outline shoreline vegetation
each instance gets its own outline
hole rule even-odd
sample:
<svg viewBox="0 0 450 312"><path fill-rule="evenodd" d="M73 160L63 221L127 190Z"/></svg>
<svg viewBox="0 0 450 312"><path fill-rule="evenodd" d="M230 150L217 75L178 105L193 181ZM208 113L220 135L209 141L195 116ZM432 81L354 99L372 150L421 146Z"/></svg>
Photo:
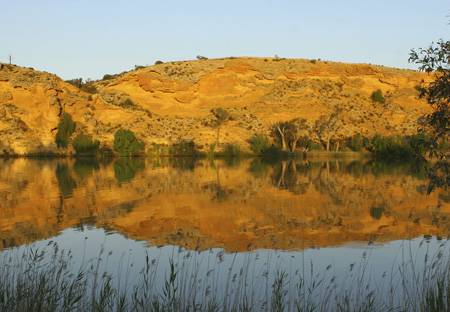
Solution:
<svg viewBox="0 0 450 312"><path fill-rule="evenodd" d="M314 140L311 136L305 134L305 128L310 135L311 130L304 119L295 119L291 121L277 123L272 126L270 135L259 133L254 135L247 141L248 145L244 147L235 143L219 143L220 133L220 126L227 118L227 112L222 109L217 109L212 113L216 116L217 140L205 148L197 146L194 140L182 140L170 145L152 144L148 146L129 129L119 129L115 132L112 147L101 143L96 139L82 132L77 133L76 125L69 113L63 113L60 120L55 137L56 151L44 151L20 155L3 151L0 158L19 157L35 158L94 157L175 157L215 158L237 158L260 157L268 159L291 159L296 158L309 159L334 157L339 158L370 158L393 161L425 159L425 155L428 148L432 143L432 138L423 132L412 135L400 136L386 136L376 135L372 137L367 137L357 134L345 138L333 139L329 133L324 139L322 133L317 134L318 140ZM450 147L447 141L439 147L439 151L448 152ZM325 130L315 130L320 132Z"/></svg>
<svg viewBox="0 0 450 312"><path fill-rule="evenodd" d="M132 263L123 258L116 273L107 272L108 260L112 253L101 248L98 255L78 263L71 252L60 249L57 243L50 241L46 247L34 250L30 248L12 250L0 257L0 311L168 311L331 311L446 311L450 310L450 268L448 244L444 241L438 244L437 249L432 251L428 245L429 239L423 238L417 249L407 245L403 247L404 256L392 264L392 269L377 277L371 268L370 252L365 252L345 269L338 272L332 263L319 272L313 263L302 263L288 273L266 262L261 269L261 276L255 276L250 263L254 257L258 258L258 252L251 253L244 263L224 261L224 255L222 250L209 250L207 267L201 270L201 254L173 247L172 256L165 262L159 257L154 258L146 253L142 268L134 268ZM137 280L129 280L129 273L134 270L140 270ZM253 288L258 279L261 283L259 290Z"/></svg>

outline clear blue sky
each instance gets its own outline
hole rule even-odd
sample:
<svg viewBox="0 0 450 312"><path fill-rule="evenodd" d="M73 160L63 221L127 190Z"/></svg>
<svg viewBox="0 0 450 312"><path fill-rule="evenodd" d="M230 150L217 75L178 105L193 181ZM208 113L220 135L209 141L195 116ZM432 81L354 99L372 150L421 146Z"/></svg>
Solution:
<svg viewBox="0 0 450 312"><path fill-rule="evenodd" d="M416 47L424 47L438 38L450 39L450 0L444 0L267 0L198 0L121 1L107 0L0 0L0 61L7 62L9 53L13 54L13 63L56 73L65 79L79 77L101 78L105 73L116 73L140 65L153 64L156 59L165 61L194 59L198 54L210 57L237 56L272 56L276 54L283 57L312 58L350 62L381 64L398 67L412 67L407 62L409 49Z"/></svg>

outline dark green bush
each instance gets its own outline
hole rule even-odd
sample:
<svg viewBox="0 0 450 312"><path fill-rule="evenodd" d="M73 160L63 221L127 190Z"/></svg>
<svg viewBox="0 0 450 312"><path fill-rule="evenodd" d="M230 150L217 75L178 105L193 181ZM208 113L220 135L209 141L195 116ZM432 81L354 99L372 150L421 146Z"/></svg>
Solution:
<svg viewBox="0 0 450 312"><path fill-rule="evenodd" d="M75 150L76 154L93 155L97 153L99 146L99 141L97 140L93 140L91 136L83 134L78 134L75 138L72 143Z"/></svg>
<svg viewBox="0 0 450 312"><path fill-rule="evenodd" d="M88 83L83 84L81 88L81 90L91 94L93 94L97 93L97 89L92 82L88 82Z"/></svg>
<svg viewBox="0 0 450 312"><path fill-rule="evenodd" d="M385 97L384 97L382 92L379 88L378 90L372 92L371 96L371 100L375 103L381 103L381 104L385 103Z"/></svg>
<svg viewBox="0 0 450 312"><path fill-rule="evenodd" d="M362 151L365 146L364 145L364 141L365 139L361 134L357 133L359 134L354 134L354 135L346 139L346 147L347 147L353 151L358 152Z"/></svg>
<svg viewBox="0 0 450 312"><path fill-rule="evenodd" d="M158 60L153 64L157 65L164 64L164 62L160 60Z"/></svg>
<svg viewBox="0 0 450 312"><path fill-rule="evenodd" d="M242 151L239 145L238 144L230 143L225 144L225 145L222 153L224 157L232 158L237 157L241 157L242 155Z"/></svg>
<svg viewBox="0 0 450 312"><path fill-rule="evenodd" d="M372 217L373 218L377 220L381 219L381 218L383 215L385 209L384 206L375 206L370 208L370 214Z"/></svg>
<svg viewBox="0 0 450 312"><path fill-rule="evenodd" d="M133 132L129 130L120 129L115 132L114 138L113 150L120 156L135 156L143 153L145 145L141 140L137 139Z"/></svg>
<svg viewBox="0 0 450 312"><path fill-rule="evenodd" d="M114 78L115 76L116 75L106 74L105 74L102 79L103 80L109 80Z"/></svg>
<svg viewBox="0 0 450 312"><path fill-rule="evenodd" d="M375 135L371 140L368 148L371 153L373 153L374 157L380 159L393 160L397 160L412 159L416 157L416 153L409 143L406 137L400 137L396 136L388 137L384 137L379 135Z"/></svg>
<svg viewBox="0 0 450 312"><path fill-rule="evenodd" d="M68 147L70 138L74 131L75 131L76 125L72 118L70 114L64 112L61 117L57 129L55 140L56 143L58 148L66 148Z"/></svg>
<svg viewBox="0 0 450 312"><path fill-rule="evenodd" d="M249 139L250 147L250 148L255 155L262 155L262 153L270 147L270 144L269 139L266 135L262 134L255 134Z"/></svg>
<svg viewBox="0 0 450 312"><path fill-rule="evenodd" d="M194 141L190 140L182 140L178 142L171 145L169 149L169 154L173 156L198 156L199 152L196 146Z"/></svg>

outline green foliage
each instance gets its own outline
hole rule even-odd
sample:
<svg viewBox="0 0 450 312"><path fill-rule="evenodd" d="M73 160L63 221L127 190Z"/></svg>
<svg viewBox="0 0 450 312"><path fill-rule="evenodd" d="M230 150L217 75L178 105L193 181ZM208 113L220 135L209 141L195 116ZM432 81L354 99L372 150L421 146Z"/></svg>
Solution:
<svg viewBox="0 0 450 312"><path fill-rule="evenodd" d="M346 146L353 151L358 152L362 151L365 146L365 140L368 140L362 136L362 135L358 133L359 134L354 134L354 135L346 139Z"/></svg>
<svg viewBox="0 0 450 312"><path fill-rule="evenodd" d="M172 156L197 156L200 154L196 146L194 141L190 140L182 140L178 142L171 145L169 149L169 154Z"/></svg>
<svg viewBox="0 0 450 312"><path fill-rule="evenodd" d="M224 147L223 153L222 153L224 157L229 158L237 158L242 156L242 151L239 145L237 144L231 143L227 143Z"/></svg>
<svg viewBox="0 0 450 312"><path fill-rule="evenodd" d="M375 158L391 160L416 159L423 159L423 156L431 139L422 132L421 133L408 136L395 136L385 137L377 135L372 138L368 144L367 148L374 154Z"/></svg>
<svg viewBox="0 0 450 312"><path fill-rule="evenodd" d="M429 84L421 85L419 90L421 98L425 98L432 108L432 112L425 117L425 130L429 131L431 135L429 144L427 148L428 153L435 161L433 165L430 165L429 171L430 183L428 190L431 192L435 187L447 189L450 185L450 163L448 160L448 150L442 149L443 144L447 145L450 140L450 40L445 41L441 39L430 45L427 49L411 50L409 61L418 65L420 70L429 73L433 73L435 80Z"/></svg>
<svg viewBox="0 0 450 312"><path fill-rule="evenodd" d="M56 143L58 148L66 148L68 147L70 138L74 131L75 131L76 125L72 118L70 114L64 112L61 117L57 129L55 140Z"/></svg>
<svg viewBox="0 0 450 312"><path fill-rule="evenodd" d="M116 75L106 74L105 74L102 79L103 80L110 80L114 78L115 76Z"/></svg>
<svg viewBox="0 0 450 312"><path fill-rule="evenodd" d="M94 82L88 82L84 84L83 84L81 88L81 90L91 94L93 94L97 93L97 89L93 83Z"/></svg>
<svg viewBox="0 0 450 312"><path fill-rule="evenodd" d="M377 220L381 219L382 216L385 209L384 206L375 206L370 208L370 214L372 217L373 218Z"/></svg>
<svg viewBox="0 0 450 312"><path fill-rule="evenodd" d="M262 134L255 134L249 139L250 147L250 148L255 155L262 155L262 153L270 147L270 144L269 139L266 135Z"/></svg>
<svg viewBox="0 0 450 312"><path fill-rule="evenodd" d="M157 65L164 64L164 62L160 60L157 60L157 62L156 60L154 64Z"/></svg>
<svg viewBox="0 0 450 312"><path fill-rule="evenodd" d="M97 153L99 146L99 141L97 140L93 140L91 136L83 134L80 134L75 137L72 144L76 152L76 154L93 155Z"/></svg>
<svg viewBox="0 0 450 312"><path fill-rule="evenodd" d="M113 148L114 152L121 156L134 156L142 154L144 150L145 145L141 140L137 139L133 132L129 130L120 129L116 131L114 137L114 141Z"/></svg>
<svg viewBox="0 0 450 312"><path fill-rule="evenodd" d="M379 88L378 90L372 92L371 96L371 100L375 103L379 103L384 104L385 102L385 97L384 97L382 92Z"/></svg>
<svg viewBox="0 0 450 312"><path fill-rule="evenodd" d="M121 183L129 182L135 177L136 173L144 169L145 167L145 163L143 158L119 158L115 160L113 165L115 177L118 182Z"/></svg>

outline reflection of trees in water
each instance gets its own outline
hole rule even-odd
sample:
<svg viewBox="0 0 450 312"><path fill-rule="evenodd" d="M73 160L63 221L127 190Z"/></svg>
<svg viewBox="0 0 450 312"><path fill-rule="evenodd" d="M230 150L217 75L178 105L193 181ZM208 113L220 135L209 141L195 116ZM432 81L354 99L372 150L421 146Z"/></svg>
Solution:
<svg viewBox="0 0 450 312"><path fill-rule="evenodd" d="M171 157L168 159L171 167L176 169L193 171L197 165L198 159L197 157Z"/></svg>
<svg viewBox="0 0 450 312"><path fill-rule="evenodd" d="M341 170L343 167L338 161L332 162L327 161L322 163L321 164L318 173L313 179L312 183L317 191L321 193L329 196L334 204L339 205L343 204L342 194L343 196L342 187L343 186L340 182L337 177L341 174Z"/></svg>
<svg viewBox="0 0 450 312"><path fill-rule="evenodd" d="M77 176L83 179L88 177L89 176L95 171L99 169L99 161L95 158L77 158L74 164L73 169L73 170Z"/></svg>
<svg viewBox="0 0 450 312"><path fill-rule="evenodd" d="M213 201L222 202L227 200L232 192L232 189L229 189L222 186L220 178L220 165L217 164L212 160L210 164L213 169L215 170L216 174L216 181L203 185L202 189L208 191L212 193L212 198L211 198Z"/></svg>
<svg viewBox="0 0 450 312"><path fill-rule="evenodd" d="M284 160L277 163L274 167L272 177L272 181L273 185L280 189L285 189L290 191L296 194L302 194L306 193L311 183L310 171L309 162L305 161L289 160Z"/></svg>
<svg viewBox="0 0 450 312"><path fill-rule="evenodd" d="M115 160L113 165L115 177L118 182L121 183L129 182L135 177L136 173L144 169L145 167L145 159L138 157L123 157Z"/></svg>
<svg viewBox="0 0 450 312"><path fill-rule="evenodd" d="M72 195L73 191L76 187L76 182L72 176L69 168L67 163L58 163L56 167L55 173L57 180L59 189L62 196L64 198L70 197Z"/></svg>
<svg viewBox="0 0 450 312"><path fill-rule="evenodd" d="M254 177L258 179L266 177L268 173L270 168L270 164L259 157L257 157L252 160L249 167L249 171L252 175Z"/></svg>

